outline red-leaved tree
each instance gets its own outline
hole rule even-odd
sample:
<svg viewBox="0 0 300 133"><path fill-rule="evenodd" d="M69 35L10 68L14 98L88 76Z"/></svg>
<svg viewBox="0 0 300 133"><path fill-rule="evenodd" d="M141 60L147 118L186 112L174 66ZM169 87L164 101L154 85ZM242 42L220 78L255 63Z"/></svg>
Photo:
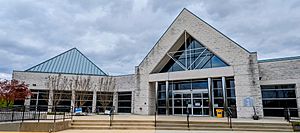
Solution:
<svg viewBox="0 0 300 133"><path fill-rule="evenodd" d="M12 106L15 100L24 100L28 97L32 95L31 91L28 89L28 85L23 82L17 81L19 80L8 80L0 81L0 107L7 107Z"/></svg>

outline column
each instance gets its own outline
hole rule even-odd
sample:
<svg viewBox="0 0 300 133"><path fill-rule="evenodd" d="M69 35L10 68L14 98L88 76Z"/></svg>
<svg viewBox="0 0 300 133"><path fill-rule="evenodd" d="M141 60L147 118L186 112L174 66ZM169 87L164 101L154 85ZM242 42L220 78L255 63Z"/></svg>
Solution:
<svg viewBox="0 0 300 133"><path fill-rule="evenodd" d="M224 113L227 108L227 102L226 98L227 100L226 95L226 81L225 77L222 77L222 83L223 97L224 102L223 100L224 103L223 105L224 107Z"/></svg>
<svg viewBox="0 0 300 133"><path fill-rule="evenodd" d="M158 93L158 83L156 80L155 85L155 111L157 114L158 109L157 105L158 107L158 102L157 104L158 100L158 97L157 99Z"/></svg>
<svg viewBox="0 0 300 133"><path fill-rule="evenodd" d="M95 113L96 111L97 95L97 92L95 88L93 91L93 95L92 108L92 112Z"/></svg>
<svg viewBox="0 0 300 133"><path fill-rule="evenodd" d="M71 92L72 93L71 98L71 110L69 111L74 112L76 106L75 105L75 99L76 99L75 95L75 91L73 88Z"/></svg>
<svg viewBox="0 0 300 133"><path fill-rule="evenodd" d="M298 115L299 117L300 115L300 108L299 110L300 107L300 81L296 81L299 82L299 83L296 83L296 88L295 89L297 90L295 90L297 101Z"/></svg>
<svg viewBox="0 0 300 133"><path fill-rule="evenodd" d="M50 89L49 92L48 106L48 112L52 112L53 102L53 97L54 99L53 94L53 89Z"/></svg>
<svg viewBox="0 0 300 133"><path fill-rule="evenodd" d="M169 100L168 93L169 83L170 82L166 81L166 115L169 115Z"/></svg>
<svg viewBox="0 0 300 133"><path fill-rule="evenodd" d="M118 108L118 92L114 92L113 95L113 99L112 103L113 101L113 106L115 110L116 114L118 111L117 112Z"/></svg>
<svg viewBox="0 0 300 133"><path fill-rule="evenodd" d="M211 78L208 78L208 87L209 101L209 114L210 116L214 116L213 105L212 91L211 84Z"/></svg>

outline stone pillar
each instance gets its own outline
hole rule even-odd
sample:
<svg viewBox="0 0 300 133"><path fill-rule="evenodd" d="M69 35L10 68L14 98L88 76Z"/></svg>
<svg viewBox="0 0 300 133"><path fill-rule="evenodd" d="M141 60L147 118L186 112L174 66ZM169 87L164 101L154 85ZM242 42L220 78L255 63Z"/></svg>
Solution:
<svg viewBox="0 0 300 133"><path fill-rule="evenodd" d="M96 111L97 95L97 92L95 88L93 91L93 95L92 108L92 112L95 113Z"/></svg>
<svg viewBox="0 0 300 133"><path fill-rule="evenodd" d="M224 106L223 104L224 108L224 113L227 107L227 102L226 98L227 100L226 95L226 82L225 77L222 77L222 88L223 92Z"/></svg>
<svg viewBox="0 0 300 133"><path fill-rule="evenodd" d="M212 100L213 102L212 94L211 79L212 78L208 78L208 88L209 102L209 116L214 116L213 105L211 104L213 104Z"/></svg>
<svg viewBox="0 0 300 133"><path fill-rule="evenodd" d="M156 80L155 85L155 112L157 113L158 109L157 105L158 107L158 97L157 99L158 93L158 83Z"/></svg>
<svg viewBox="0 0 300 133"><path fill-rule="evenodd" d="M49 92L48 106L48 112L52 112L53 104L53 97L54 99L53 93L53 89L50 89Z"/></svg>
<svg viewBox="0 0 300 133"><path fill-rule="evenodd" d="M27 98L26 98L24 102L25 107L26 106L30 106L30 104L31 96Z"/></svg>
<svg viewBox="0 0 300 133"><path fill-rule="evenodd" d="M166 89L165 87L166 95L166 115L169 115L169 100L168 95L169 97L168 93L169 83L170 82L166 81Z"/></svg>
<svg viewBox="0 0 300 133"><path fill-rule="evenodd" d="M234 77L235 83L236 101L237 111L237 115L240 119L242 117L250 118L254 115L254 111L253 107L255 107L256 112L259 117L263 117L262 99L260 86L259 85L259 72L257 60L256 53L252 53L250 57L248 64L236 66L234 68L235 75Z"/></svg>
<svg viewBox="0 0 300 133"><path fill-rule="evenodd" d="M115 111L117 114L118 110L117 112L118 108L118 92L114 92L113 95L113 102L112 100L113 104L114 108L115 106Z"/></svg>
<svg viewBox="0 0 300 133"><path fill-rule="evenodd" d="M75 99L76 99L75 95L75 91L73 88L71 92L72 93L71 98L71 111L75 112L74 111L76 106L75 103Z"/></svg>
<svg viewBox="0 0 300 133"><path fill-rule="evenodd" d="M299 80L297 84L296 82L296 88L295 89L297 90L295 90L297 101L298 115L299 117L300 115L300 108L299 110L300 106L300 82Z"/></svg>

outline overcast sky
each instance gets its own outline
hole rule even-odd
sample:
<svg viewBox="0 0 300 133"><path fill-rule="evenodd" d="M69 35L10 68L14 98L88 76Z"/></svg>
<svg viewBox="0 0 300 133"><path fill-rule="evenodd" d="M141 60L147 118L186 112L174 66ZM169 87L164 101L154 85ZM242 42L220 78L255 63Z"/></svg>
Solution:
<svg viewBox="0 0 300 133"><path fill-rule="evenodd" d="M202 1L198 0L129 0L68 0L53 0L49 1L33 0L0 0L0 78L10 78L13 70L24 70L43 61L74 47L77 48L108 74L114 75L134 73L134 66L138 65L171 23L184 7L198 16L250 51L257 51L260 59L293 56L300 55L300 0L230 0L226 1L222 0L206 0Z"/></svg>

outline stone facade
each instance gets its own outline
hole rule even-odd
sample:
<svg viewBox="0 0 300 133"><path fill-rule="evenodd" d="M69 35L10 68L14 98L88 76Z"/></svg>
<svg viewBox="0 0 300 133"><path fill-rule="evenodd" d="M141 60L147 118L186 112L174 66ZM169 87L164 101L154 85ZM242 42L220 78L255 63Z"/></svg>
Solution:
<svg viewBox="0 0 300 133"><path fill-rule="evenodd" d="M263 117L263 112L262 97L260 85L279 84L296 84L297 88L297 99L300 104L300 60L261 62L258 61L256 52L249 52L208 24L187 10L185 8L177 17L167 30L162 36L143 60L135 69L135 74L112 77L116 80L116 91L119 92L132 91L132 113L135 114L149 115L154 114L156 106L156 85L158 81L165 81L167 85L169 81L175 80L198 79L208 79L208 83L213 78L218 77L223 79L224 82L225 77L234 77L236 98L237 114L238 117L252 117L254 113L253 107L254 107L258 115ZM201 43L211 52L216 55L229 65L228 67L203 69L163 73L158 73L159 68L163 66L162 63L166 64L167 58L166 54L172 50L178 48L182 40L182 36L187 33ZM14 71L13 78L23 81L30 85L30 89L47 89L45 86L46 78L50 73L34 73L30 72ZM246 106L243 101L248 98L253 99L253 106ZM118 103L117 94L114 94L114 105L117 109ZM95 111L96 105L95 100L93 103L93 111ZM99 76L92 76L92 80L96 80ZM94 90L94 99L96 99L96 95ZM66 75L69 76L77 76L75 75ZM72 99L74 99L74 95L73 93ZM298 103L298 109L300 106ZM31 85L36 84L36 86Z"/></svg>
<svg viewBox="0 0 300 133"><path fill-rule="evenodd" d="M259 63L259 68L260 84L263 85L267 85L286 84L295 84L296 86L296 92L297 104L297 108L300 108L300 59L288 60L277 61L263 62Z"/></svg>
<svg viewBox="0 0 300 133"><path fill-rule="evenodd" d="M48 89L46 83L47 85L48 80L48 76L52 75L56 75L57 76L59 74L47 73L28 72L18 71L14 71L13 74L13 79L20 80L18 81L23 81L27 84L28 84L30 89L35 90L49 90L49 96L53 96L53 91ZM115 87L115 91L118 92L131 91L134 95L134 91L136 87L136 80L135 75L125 75L121 76L111 77L116 80L115 81L116 86ZM100 78L105 77L103 76L96 76L82 75L62 74L62 76L65 76L71 79L71 78L75 78L77 76L86 77L84 78L91 77L91 82L92 80L96 85ZM93 100L92 111L95 112L96 108L97 90L93 89L95 90L90 90L88 91L93 91ZM70 107L71 106L75 107L75 90L71 90L72 92L72 98ZM117 93L115 93L114 96L113 105L117 107ZM26 105L30 105L30 99L26 99L24 104ZM52 102L50 98L48 104L48 105L52 106ZM50 108L49 113L51 110Z"/></svg>

